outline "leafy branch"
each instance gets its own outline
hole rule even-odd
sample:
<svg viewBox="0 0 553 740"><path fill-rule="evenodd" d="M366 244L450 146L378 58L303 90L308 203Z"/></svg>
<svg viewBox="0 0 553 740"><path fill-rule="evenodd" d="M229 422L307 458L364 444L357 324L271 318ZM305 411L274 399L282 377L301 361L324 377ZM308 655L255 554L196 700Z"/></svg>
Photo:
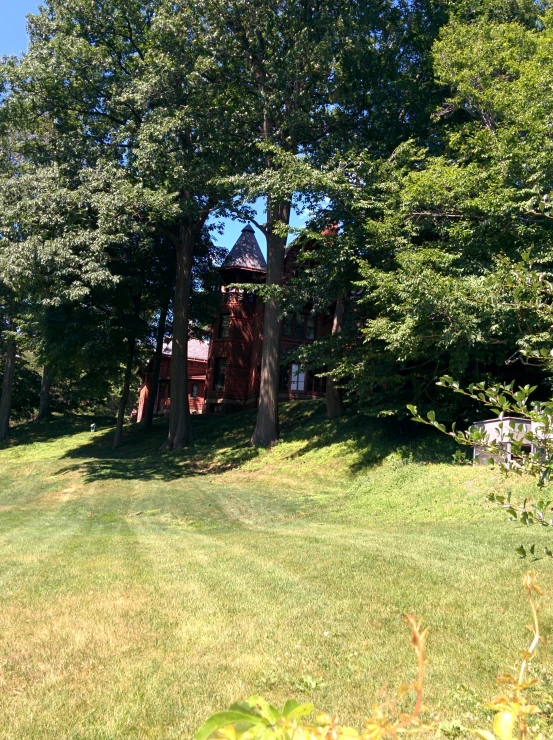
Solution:
<svg viewBox="0 0 553 740"><path fill-rule="evenodd" d="M484 427L471 426L466 430L458 430L453 423L449 430L437 420L434 411L429 411L426 418L421 417L415 405L407 406L415 421L435 428L461 445L474 448L476 455L481 458L487 458L488 463L497 466L503 474L529 475L535 478L539 489L545 488L549 482L553 463L553 401L541 402L531 402L530 397L537 387L528 385L515 388L513 384L488 386L484 383L471 384L464 390L451 376L443 376L438 385L451 389L483 405L498 417L495 436L491 437ZM491 493L489 500L504 508L512 521L517 521L524 525L553 526L553 500L541 495L536 501L526 497L522 502L513 502L511 495L505 496ZM535 555L535 545L530 546L528 552L522 544L516 551L520 556ZM467 458L459 450L455 457L460 463ZM553 552L547 546L542 550L546 556L553 557Z"/></svg>

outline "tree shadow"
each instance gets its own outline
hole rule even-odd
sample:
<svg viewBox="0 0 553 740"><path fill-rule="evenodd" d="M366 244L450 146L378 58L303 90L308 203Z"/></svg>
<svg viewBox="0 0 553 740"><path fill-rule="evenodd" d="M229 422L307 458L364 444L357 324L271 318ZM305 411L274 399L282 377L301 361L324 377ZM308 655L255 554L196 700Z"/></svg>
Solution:
<svg viewBox="0 0 553 740"><path fill-rule="evenodd" d="M28 421L17 424L10 429L10 434L4 442L0 444L0 450L38 443L51 442L62 437L89 431L92 423L96 424L96 429L100 432L113 428L114 422L111 417L85 414L67 414L63 415L54 415L39 421Z"/></svg>
<svg viewBox="0 0 553 740"><path fill-rule="evenodd" d="M249 446L249 441L255 422L255 411L218 416L198 416L193 418L195 442L182 451L165 451L161 449L167 434L167 419L157 419L151 431L147 432L138 425L127 426L124 445L116 450L112 450L113 428L102 427L88 444L78 446L66 453L63 459L76 461L71 465L67 465L60 473L78 469L88 482L115 479L165 480L170 481L182 477L215 475L236 469L265 452ZM287 458L292 460L337 443L351 447L353 453L349 471L354 474L379 464L392 453L407 461L418 462L450 462L456 446L450 440L408 421L369 418L350 409L344 417L336 420L327 420L324 403L312 401L281 404L281 437L284 442L301 442Z"/></svg>
<svg viewBox="0 0 553 740"><path fill-rule="evenodd" d="M198 476L222 473L239 466L258 455L260 451L249 446L248 442L254 417L251 412L216 418L199 415L193 419L195 441L188 447L179 451L168 451L162 449L167 437L168 423L165 418L155 420L153 428L147 432L139 425L128 426L125 430L124 444L118 449L113 449L113 428L96 433L90 442L66 452L62 459L74 459L76 464L64 467L60 474L77 469L83 472L87 481L118 479L164 480L169 481L186 476Z"/></svg>
<svg viewBox="0 0 553 740"><path fill-rule="evenodd" d="M305 444L298 450L291 454L291 458L300 457L318 449L338 443L349 445L355 450L354 460L349 467L351 473L356 473L379 464L386 458L393 454L398 458L406 462L425 463L451 463L453 454L458 447L455 442L431 429L415 424L410 420L400 420L389 418L377 418L357 413L350 407L345 415L335 420L328 420L324 404L304 404L291 405L285 417L286 421L283 427L283 435L289 440L306 440Z"/></svg>

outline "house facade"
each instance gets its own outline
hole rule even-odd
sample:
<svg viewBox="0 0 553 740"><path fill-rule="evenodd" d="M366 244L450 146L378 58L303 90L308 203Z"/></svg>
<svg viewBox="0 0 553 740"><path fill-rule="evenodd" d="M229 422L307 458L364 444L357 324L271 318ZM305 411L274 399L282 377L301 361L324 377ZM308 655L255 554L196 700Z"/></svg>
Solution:
<svg viewBox="0 0 553 740"><path fill-rule="evenodd" d="M188 390L189 406L192 413L203 413L205 409L205 386L209 347L208 343L193 339L188 342ZM170 409L170 391L172 342L168 341L163 347L158 386L153 414L157 416L169 414ZM153 380L152 376L153 362L152 359L142 374L142 381L139 391L137 421L141 421L145 414L148 400L152 390Z"/></svg>
<svg viewBox="0 0 553 740"><path fill-rule="evenodd" d="M246 226L220 269L220 302L208 343L191 340L188 347L189 401L191 413L226 413L255 408L258 402L260 381L264 314L264 303L252 288L256 283L264 284L266 276L266 262L251 226ZM321 398L325 395L325 379L318 378L315 373L302 370L298 363L286 360L296 348L331 332L332 320L329 316L315 315L308 307L283 318L280 343L281 365L279 398L283 400ZM171 353L169 343L164 353L155 413L167 413L170 408ZM299 247L292 244L285 254L284 280L293 276ZM145 373L141 390L138 420L142 418L151 380ZM250 289L240 289L240 284L247 284Z"/></svg>

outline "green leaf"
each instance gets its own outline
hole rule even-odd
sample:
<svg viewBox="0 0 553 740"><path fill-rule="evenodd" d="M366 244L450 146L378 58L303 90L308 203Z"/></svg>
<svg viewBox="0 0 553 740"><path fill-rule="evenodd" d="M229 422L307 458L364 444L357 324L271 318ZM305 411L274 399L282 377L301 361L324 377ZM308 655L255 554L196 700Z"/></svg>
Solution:
<svg viewBox="0 0 553 740"><path fill-rule="evenodd" d="M494 719L493 726L494 733L497 735L500 740L514 740L513 733L517 724L515 716L512 712L505 711L497 714Z"/></svg>
<svg viewBox="0 0 553 740"><path fill-rule="evenodd" d="M289 717L290 713L294 711L301 704L296 700L290 699L285 702L282 712L282 716Z"/></svg>
<svg viewBox="0 0 553 740"><path fill-rule="evenodd" d="M252 726L261 722L260 718L250 713L228 710L213 715L200 727L194 736L195 740L206 740L218 729L234 723L241 722L247 723Z"/></svg>
<svg viewBox="0 0 553 740"><path fill-rule="evenodd" d="M274 724L281 716L277 708L276 708L271 705L262 697L254 695L254 696L249 697L248 702L249 705L256 708L261 716L270 724Z"/></svg>
<svg viewBox="0 0 553 740"><path fill-rule="evenodd" d="M295 700L288 700L283 709L283 715L291 719L296 719L310 715L314 710L314 705L309 703L301 704Z"/></svg>
<svg viewBox="0 0 553 740"><path fill-rule="evenodd" d="M477 738L480 738L480 740L497 740L496 736L492 733L486 730L474 730L474 732Z"/></svg>

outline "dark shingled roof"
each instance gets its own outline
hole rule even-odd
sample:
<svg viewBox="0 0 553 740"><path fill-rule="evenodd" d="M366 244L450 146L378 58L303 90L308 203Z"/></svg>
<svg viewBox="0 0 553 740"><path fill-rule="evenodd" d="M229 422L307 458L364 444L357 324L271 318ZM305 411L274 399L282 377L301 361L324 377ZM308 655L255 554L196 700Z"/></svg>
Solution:
<svg viewBox="0 0 553 740"><path fill-rule="evenodd" d="M237 241L223 263L222 268L239 267L253 270L266 271L266 261L261 251L253 229L250 225L246 225Z"/></svg>

